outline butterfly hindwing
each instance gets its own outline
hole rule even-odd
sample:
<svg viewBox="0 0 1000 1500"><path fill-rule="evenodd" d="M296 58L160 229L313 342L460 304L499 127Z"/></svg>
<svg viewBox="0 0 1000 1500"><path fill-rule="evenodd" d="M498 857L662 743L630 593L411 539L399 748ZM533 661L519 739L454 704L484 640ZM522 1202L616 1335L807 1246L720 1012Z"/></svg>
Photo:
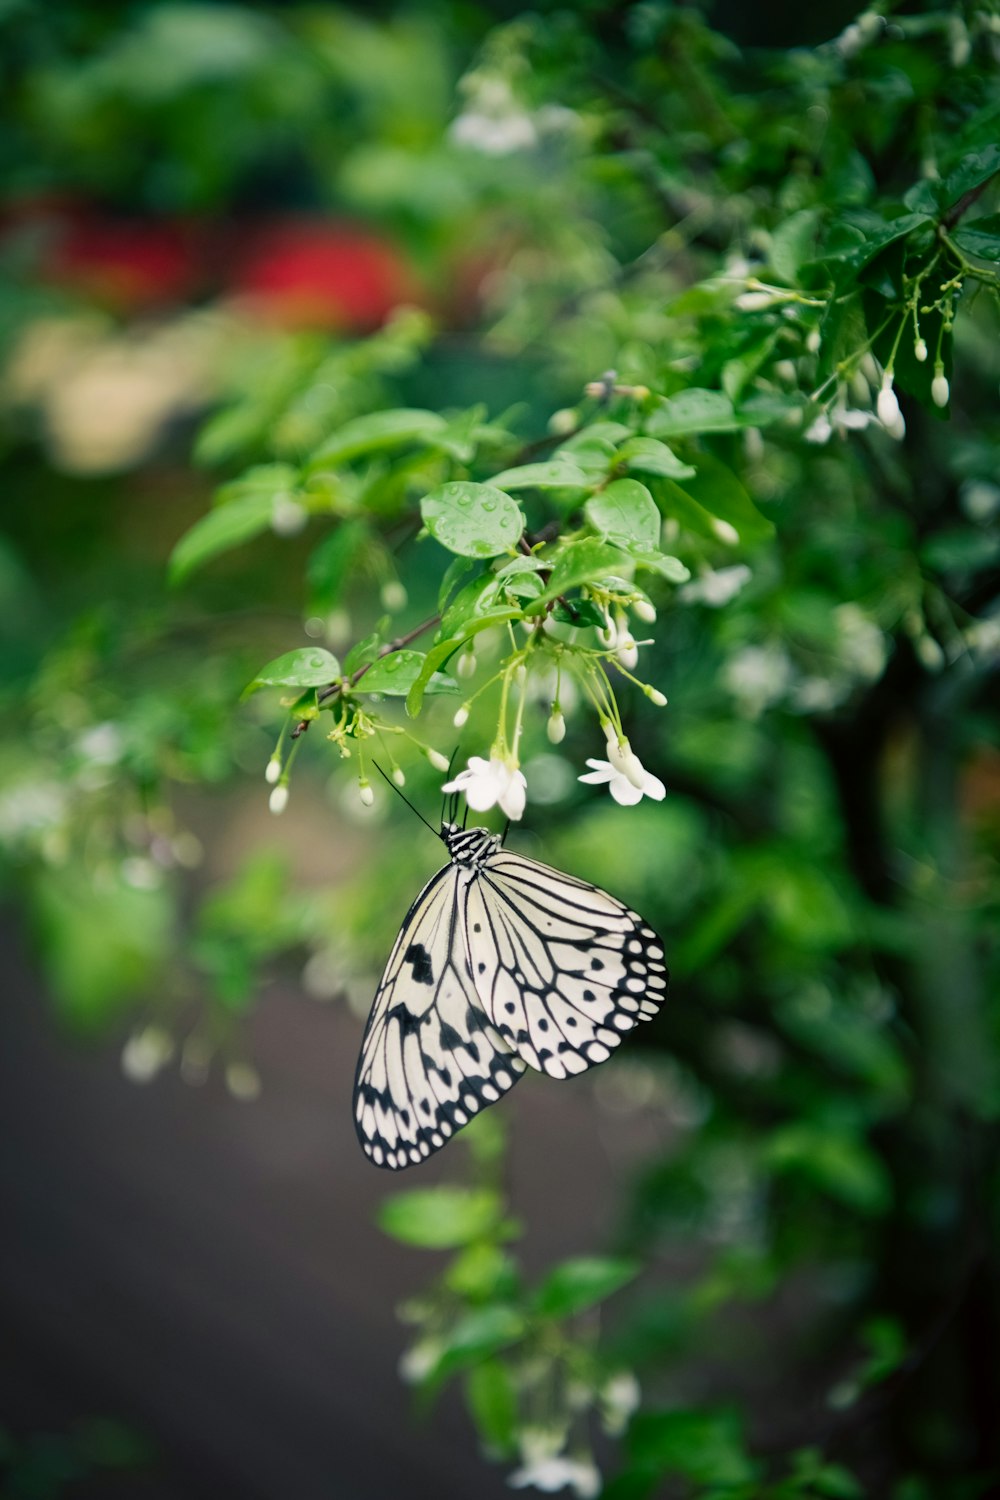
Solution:
<svg viewBox="0 0 1000 1500"><path fill-rule="evenodd" d="M473 976L484 1007L504 1042L532 1067L561 1079L605 1060L637 1021L653 1017L665 998L669 980L661 940L642 918L604 891L530 859L501 849L485 860L471 888L468 903L468 926Z"/></svg>
<svg viewBox="0 0 1000 1500"><path fill-rule="evenodd" d="M525 1069L525 1061L497 1034L473 981L467 935L469 871L451 863L436 874L417 898L405 920L380 982L364 1037L355 1082L355 1124L364 1151L376 1165L399 1169L426 1158L482 1108L497 1101Z"/></svg>

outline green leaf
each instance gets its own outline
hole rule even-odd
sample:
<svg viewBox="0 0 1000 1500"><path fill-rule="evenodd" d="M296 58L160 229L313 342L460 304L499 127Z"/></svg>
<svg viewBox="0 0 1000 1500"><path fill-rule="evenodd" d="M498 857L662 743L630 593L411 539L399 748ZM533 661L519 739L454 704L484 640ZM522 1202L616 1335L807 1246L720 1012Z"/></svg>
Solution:
<svg viewBox="0 0 1000 1500"><path fill-rule="evenodd" d="M701 455L697 474L681 486L668 478L654 482L654 492L665 514L674 515L681 525L708 535L714 539L735 540L713 523L712 517L736 531L738 541L749 545L770 538L775 530L773 524L761 514L732 470L710 453Z"/></svg>
<svg viewBox="0 0 1000 1500"><path fill-rule="evenodd" d="M855 272L862 269L889 245L919 228L933 223L932 215L925 212L910 212L888 221L874 214L866 214L861 223L843 225L854 232L852 238L844 237L843 248L832 248L829 241L822 257L825 261L838 263ZM856 238L860 231L861 239Z"/></svg>
<svg viewBox="0 0 1000 1500"><path fill-rule="evenodd" d="M415 650L401 649L379 658L366 670L353 691L367 693L379 693L389 696L406 696L422 673L426 659L425 653ZM458 692L458 685L453 679L433 670L424 681L424 692Z"/></svg>
<svg viewBox="0 0 1000 1500"><path fill-rule="evenodd" d="M488 614L497 604L503 585L499 579L489 571L473 579L458 592L443 616L438 634L443 639L456 635L467 620Z"/></svg>
<svg viewBox="0 0 1000 1500"><path fill-rule="evenodd" d="M507 1456L514 1452L517 1426L517 1396L510 1370L499 1359L488 1359L474 1367L465 1377L465 1399L482 1443L499 1455Z"/></svg>
<svg viewBox="0 0 1000 1500"><path fill-rule="evenodd" d="M992 214L962 225L952 231L952 238L964 252L976 258L1000 264L1000 214Z"/></svg>
<svg viewBox="0 0 1000 1500"><path fill-rule="evenodd" d="M336 526L328 536L323 539L311 554L307 564L307 574L313 613L331 611L339 601L356 560L371 535L367 524L359 519L348 519Z"/></svg>
<svg viewBox="0 0 1000 1500"><path fill-rule="evenodd" d="M341 669L337 658L325 649L317 647L306 647L285 654L264 666L245 688L242 697L246 698L262 686L316 687L326 685L339 677Z"/></svg>
<svg viewBox="0 0 1000 1500"><path fill-rule="evenodd" d="M168 884L147 890L130 887L110 872L99 884L80 862L63 866L43 866L30 885L32 923L60 1019L79 1034L96 1035L121 1014L131 997L156 993L160 975L176 942L174 901Z"/></svg>
<svg viewBox="0 0 1000 1500"><path fill-rule="evenodd" d="M944 210L954 206L968 193L1000 172L1000 145L994 142L977 152L970 153L964 157L957 167L948 173L940 184L935 184L938 201Z"/></svg>
<svg viewBox="0 0 1000 1500"><path fill-rule="evenodd" d="M890 1205L892 1193L891 1181L880 1158L857 1136L808 1122L796 1122L780 1128L772 1134L765 1152L765 1162L773 1172L798 1176L866 1217L881 1215Z"/></svg>
<svg viewBox="0 0 1000 1500"><path fill-rule="evenodd" d="M267 490L248 494L212 509L197 521L177 542L170 555L168 566L169 580L175 584L181 582L206 562L253 539L270 528L274 512L274 491Z"/></svg>
<svg viewBox="0 0 1000 1500"><path fill-rule="evenodd" d="M681 461L665 443L650 437L634 437L621 446L617 454L618 461L626 464L629 469L675 479L685 479L696 473L693 467Z"/></svg>
<svg viewBox="0 0 1000 1500"><path fill-rule="evenodd" d="M730 399L720 391L692 388L663 399L646 422L646 431L651 436L662 438L681 437L699 433L736 431L745 425L737 415Z"/></svg>
<svg viewBox="0 0 1000 1500"><path fill-rule="evenodd" d="M587 488L594 482L580 467L566 455L547 462L532 463L505 470L493 477L492 483L500 489L513 490L528 488L545 489L576 488Z"/></svg>
<svg viewBox="0 0 1000 1500"><path fill-rule="evenodd" d="M648 489L638 481L630 479L620 479L606 486L603 490L589 498L585 506L585 514L590 524L612 542L629 550L633 547L655 548L659 540L661 527L660 513Z"/></svg>
<svg viewBox="0 0 1000 1500"><path fill-rule="evenodd" d="M425 525L439 543L459 555L477 558L493 557L509 550L515 546L524 529L524 519L516 501L499 489L467 480L447 484L425 496L421 503L421 513Z"/></svg>
<svg viewBox="0 0 1000 1500"><path fill-rule="evenodd" d="M429 1379L438 1381L494 1355L523 1338L526 1331L526 1321L523 1314L515 1308L500 1304L474 1310L458 1321L447 1335L447 1345Z"/></svg>
<svg viewBox="0 0 1000 1500"><path fill-rule="evenodd" d="M447 1249L464 1246L495 1231L502 1219L502 1202L499 1194L491 1190L438 1186L433 1188L409 1190L392 1196L381 1205L377 1218L380 1228L395 1239L420 1248Z"/></svg>
<svg viewBox="0 0 1000 1500"><path fill-rule="evenodd" d="M443 613L452 594L476 567L476 561L456 555L445 570L439 589L438 598L438 609Z"/></svg>
<svg viewBox="0 0 1000 1500"><path fill-rule="evenodd" d="M634 1279L640 1268L639 1263L633 1260L620 1258L582 1257L565 1261L554 1268L538 1288L532 1300L532 1310L539 1316L558 1319L573 1315L604 1300Z"/></svg>
<svg viewBox="0 0 1000 1500"><path fill-rule="evenodd" d="M674 1410L658 1412L640 1412L633 1417L628 1434L628 1447L635 1462L663 1476L682 1476L700 1485L731 1486L749 1484L757 1478L758 1468L746 1451L739 1414L733 1411Z"/></svg>
<svg viewBox="0 0 1000 1500"><path fill-rule="evenodd" d="M819 224L824 212L817 208L807 208L792 214L782 221L772 236L768 260L773 270L780 279L792 286L798 285L800 269L812 259Z"/></svg>
<svg viewBox="0 0 1000 1500"><path fill-rule="evenodd" d="M662 553L657 549L640 550L633 548L632 557L641 566L658 572L670 582L678 584L688 581L691 575L687 566L677 557Z"/></svg>
<svg viewBox="0 0 1000 1500"><path fill-rule="evenodd" d="M406 702L406 711L408 716L415 717L419 714L426 688L438 667L447 661L463 645L463 637L445 639L434 644L426 654L421 670L408 691Z"/></svg>
<svg viewBox="0 0 1000 1500"><path fill-rule="evenodd" d="M534 613L539 605L576 587L627 571L629 563L627 555L616 547L593 539L585 538L564 545L555 555L551 574L546 589L532 607Z"/></svg>
<svg viewBox="0 0 1000 1500"><path fill-rule="evenodd" d="M309 462L310 469L334 466L369 453L383 451L413 443L428 443L447 430L448 423L439 413L420 409L391 409L365 415L347 423L323 443L312 455Z"/></svg>

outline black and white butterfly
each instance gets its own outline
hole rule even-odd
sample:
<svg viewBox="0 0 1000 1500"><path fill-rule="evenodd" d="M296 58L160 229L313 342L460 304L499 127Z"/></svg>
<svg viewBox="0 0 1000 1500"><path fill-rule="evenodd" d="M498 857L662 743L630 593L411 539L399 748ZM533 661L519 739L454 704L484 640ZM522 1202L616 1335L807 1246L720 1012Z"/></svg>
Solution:
<svg viewBox="0 0 1000 1500"><path fill-rule="evenodd" d="M509 1090L528 1066L560 1079L605 1061L636 1022L653 1017L666 996L669 978L660 938L642 918L603 890L503 848L501 837L483 828L462 829L446 821L440 832L451 859L424 887L406 916L379 985L364 1036L355 1080L354 1113L360 1142L369 1159L382 1168L401 1169L427 1158L475 1115Z"/></svg>

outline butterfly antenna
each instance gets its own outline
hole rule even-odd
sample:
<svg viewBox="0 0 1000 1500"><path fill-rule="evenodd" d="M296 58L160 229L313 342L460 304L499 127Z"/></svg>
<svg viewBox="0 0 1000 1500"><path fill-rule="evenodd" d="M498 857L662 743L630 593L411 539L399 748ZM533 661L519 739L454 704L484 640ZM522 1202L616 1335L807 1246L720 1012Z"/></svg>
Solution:
<svg viewBox="0 0 1000 1500"><path fill-rule="evenodd" d="M508 818L505 823L504 829L500 839L501 847L505 845L506 838L510 827L510 819Z"/></svg>
<svg viewBox="0 0 1000 1500"><path fill-rule="evenodd" d="M456 792L443 795L441 817L442 822L454 823L459 799L459 794ZM448 763L448 776L450 780L452 768L459 748L455 745Z"/></svg>
<svg viewBox="0 0 1000 1500"><path fill-rule="evenodd" d="M436 837L441 837L440 830L436 830L386 773L377 761L372 760L372 764L389 786L404 802Z"/></svg>

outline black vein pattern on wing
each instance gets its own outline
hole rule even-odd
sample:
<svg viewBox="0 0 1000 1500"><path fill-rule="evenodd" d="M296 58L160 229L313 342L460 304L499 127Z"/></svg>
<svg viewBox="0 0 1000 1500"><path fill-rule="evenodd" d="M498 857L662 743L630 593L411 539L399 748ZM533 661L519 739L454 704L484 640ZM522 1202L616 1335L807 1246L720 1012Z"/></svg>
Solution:
<svg viewBox="0 0 1000 1500"><path fill-rule="evenodd" d="M497 1101L516 1081L527 1065L497 1033L474 985L467 931L470 874L452 862L433 877L410 908L384 971L364 1036L355 1082L355 1123L361 1145L374 1164L395 1170L428 1158L480 1110Z"/></svg>
<svg viewBox="0 0 1000 1500"><path fill-rule="evenodd" d="M488 859L475 889L470 894L469 933L475 950L477 921L488 935L473 974L484 1005L504 1041L535 1068L559 1079L605 1061L636 1022L652 1018L665 998L669 981L661 941L643 918L600 889L507 850ZM482 957L495 952L494 963Z"/></svg>

